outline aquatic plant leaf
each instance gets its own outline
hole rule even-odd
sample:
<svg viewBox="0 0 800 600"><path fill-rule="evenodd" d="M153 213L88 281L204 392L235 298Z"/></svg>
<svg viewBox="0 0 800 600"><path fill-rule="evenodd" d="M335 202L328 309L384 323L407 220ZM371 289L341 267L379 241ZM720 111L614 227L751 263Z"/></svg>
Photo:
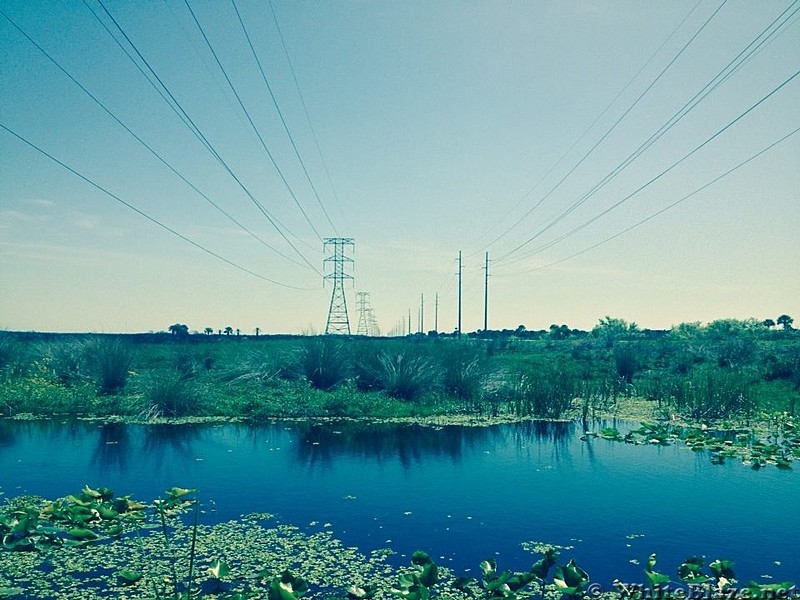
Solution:
<svg viewBox="0 0 800 600"><path fill-rule="evenodd" d="M488 559L481 562L479 566L483 574L484 578L493 573L496 573L497 569L497 562L493 559Z"/></svg>
<svg viewBox="0 0 800 600"><path fill-rule="evenodd" d="M652 586L668 583L670 582L670 578L666 575L655 571L656 562L656 554L654 553L648 556L647 566L645 570L645 574L649 582Z"/></svg>
<svg viewBox="0 0 800 600"><path fill-rule="evenodd" d="M582 595L582 591L589 581L589 577L588 573L578 566L573 558L567 565L561 565L556 568L553 578L555 584L563 594L570 596L578 596Z"/></svg>
<svg viewBox="0 0 800 600"><path fill-rule="evenodd" d="M10 597L22 594L24 593L24 589L20 587L0 587L0 597Z"/></svg>
<svg viewBox="0 0 800 600"><path fill-rule="evenodd" d="M193 493L197 491L196 488L186 488L172 487L165 491L166 495L171 499L177 499Z"/></svg>
<svg viewBox="0 0 800 600"><path fill-rule="evenodd" d="M141 580L144 575L140 572L128 569L123 569L116 574L121 583L127 585L131 585Z"/></svg>
<svg viewBox="0 0 800 600"><path fill-rule="evenodd" d="M701 572L704 562L702 558L696 557L690 557L683 562L678 568L678 575L684 582L691 583L705 583L711 581L711 577Z"/></svg>
<svg viewBox="0 0 800 600"><path fill-rule="evenodd" d="M534 563L530 571L534 576L542 580L546 578L550 569L555 565L559 555L557 550L553 548L548 548L545 552L543 558L542 558Z"/></svg>
<svg viewBox="0 0 800 600"><path fill-rule="evenodd" d="M709 564L709 568L717 578L724 578L728 580L732 580L735 579L735 574L732 568L734 563L732 561L717 559Z"/></svg>
<svg viewBox="0 0 800 600"><path fill-rule="evenodd" d="M353 600L365 600L374 597L378 589L377 584L368 584L361 587L354 585L349 587L347 591L349 597Z"/></svg>
<svg viewBox="0 0 800 600"><path fill-rule="evenodd" d="M411 558L411 562L419 571L418 575L420 583L426 587L430 587L436 584L438 580L438 567L426 552L418 550L413 553Z"/></svg>
<svg viewBox="0 0 800 600"><path fill-rule="evenodd" d="M215 559L207 570L210 577L217 579L222 579L228 576L231 571L230 566L226 563L217 559Z"/></svg>
<svg viewBox="0 0 800 600"><path fill-rule="evenodd" d="M69 535L78 540L95 540L99 538L99 535L93 531L89 529L81 528L73 528L68 531Z"/></svg>

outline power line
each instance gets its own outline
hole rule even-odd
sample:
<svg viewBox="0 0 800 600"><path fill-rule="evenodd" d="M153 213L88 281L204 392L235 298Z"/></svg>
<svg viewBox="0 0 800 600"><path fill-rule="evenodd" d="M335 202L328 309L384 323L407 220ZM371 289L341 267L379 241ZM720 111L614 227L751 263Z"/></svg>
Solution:
<svg viewBox="0 0 800 600"><path fill-rule="evenodd" d="M118 22L106 7L102 0L96 0L103 10L159 84L175 106L183 115L191 126L189 128L239 186L261 213L292 249L310 268L320 275L320 270L307 259L287 236L284 230L297 239L300 239L287 228L262 205L234 172L209 141L177 100L174 95L161 79ZM146 78L149 83L155 87L155 85L150 79ZM98 19L100 17L93 12ZM127 56L133 60L128 53Z"/></svg>
<svg viewBox="0 0 800 600"><path fill-rule="evenodd" d="M499 259L504 261L511 255L542 235L579 207L639 157L715 90L732 76L740 65L762 47L778 30L786 22L800 10L800 6L784 18L785 14L799 1L795 0L792 5L777 17L763 30L701 89L634 151L590 189L583 194L571 205L532 236ZM555 245L586 226L586 223L550 242L532 250L512 260L509 264L513 264ZM765 39L757 41L766 34ZM775 26L783 18L783 22Z"/></svg>
<svg viewBox="0 0 800 600"><path fill-rule="evenodd" d="M323 154L319 140L314 129L306 103L304 99L288 49L273 5L272 0L268 0L270 9L293 80L313 139L325 173L341 216L344 217L343 210L326 161Z"/></svg>
<svg viewBox="0 0 800 600"><path fill-rule="evenodd" d="M726 4L728 0L724 0L717 8L703 23L678 52L613 124L606 132L560 180L530 209L495 240L495 242L503 237L522 222L554 192L558 189L561 185L594 151L615 129L655 85L708 25ZM500 262L529 243L527 240L498 259Z"/></svg>
<svg viewBox="0 0 800 600"><path fill-rule="evenodd" d="M235 0L231 0L234 9L260 73L279 116L285 132L290 141L291 145L304 173L307 180L331 228L336 232L336 229L328 213L308 172L305 162L301 156L297 146L284 117L255 49L236 3Z"/></svg>
<svg viewBox="0 0 800 600"><path fill-rule="evenodd" d="M514 206L510 209L487 230L477 241L484 238L488 233L494 229L524 202L564 160L594 127L648 66L701 4L702 0L698 0L682 20L676 26L625 85L588 126L583 131L580 135L562 155L517 202ZM522 222L521 219L486 245L491 246L509 233Z"/></svg>
<svg viewBox="0 0 800 600"><path fill-rule="evenodd" d="M306 221L319 240L323 241L321 236L297 198L293 190L276 161L273 155L255 124L241 97L229 76L206 34L196 15L189 4L188 0L183 1L191 15L193 20L235 97L247 120L265 152L269 158L279 177L297 206Z"/></svg>
<svg viewBox="0 0 800 600"><path fill-rule="evenodd" d="M0 122L0 127L24 143L92 186L139 215L198 249L235 268L259 279L286 288L307 291L315 288L302 288L271 279L253 271L211 250L151 216L76 170L5 125Z"/></svg>
<svg viewBox="0 0 800 600"><path fill-rule="evenodd" d="M707 183L656 212L617 233L602 240L580 251L566 257L538 267L524 271L519 272L512 274L515 276L529 273L549 268L567 261L584 254L601 246L633 230L666 212L686 200L718 182L786 140L800 131L800 126L784 136L715 178Z"/></svg>
<svg viewBox="0 0 800 600"><path fill-rule="evenodd" d="M114 113L88 89L83 85L52 56L0 8L0 14L7 20L32 44L67 77L87 95L107 114L120 126L185 183L227 218L267 248L289 261L299 266L306 266L283 253L261 238L231 215L207 195L199 189L181 173L170 164L164 157L132 130Z"/></svg>
<svg viewBox="0 0 800 600"><path fill-rule="evenodd" d="M536 249L525 256L530 256L552 246L582 230L618 207L665 175L738 122L789 83L800 74L799 70L791 76L725 126L681 158L626 196L587 221L564 234L555 240ZM523 256L510 263L519 262Z"/></svg>

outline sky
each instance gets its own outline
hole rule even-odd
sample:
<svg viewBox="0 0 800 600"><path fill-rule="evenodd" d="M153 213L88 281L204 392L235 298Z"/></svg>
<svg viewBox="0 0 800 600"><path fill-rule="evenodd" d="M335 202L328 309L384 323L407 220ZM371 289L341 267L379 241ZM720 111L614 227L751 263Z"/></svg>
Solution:
<svg viewBox="0 0 800 600"><path fill-rule="evenodd" d="M159 331L178 321L193 330L231 328L247 333L323 333L332 291L323 238L345 237L354 239L346 294L353 333L357 327L356 291L366 291L383 334L417 330L424 296L424 330L453 331L457 324L459 251L462 256L462 330L483 329L486 252L489 258L488 327L541 329L555 323L588 330L607 314L656 329L687 322L800 315L798 216L800 181L800 3L789 0L668 1L407 2L244 0L0 0L0 330L123 332Z"/></svg>

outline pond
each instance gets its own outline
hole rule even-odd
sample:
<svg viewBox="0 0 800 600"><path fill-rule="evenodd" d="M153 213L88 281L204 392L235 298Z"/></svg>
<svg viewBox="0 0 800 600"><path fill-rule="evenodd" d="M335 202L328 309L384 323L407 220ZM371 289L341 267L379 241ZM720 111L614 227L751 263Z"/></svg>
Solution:
<svg viewBox="0 0 800 600"><path fill-rule="evenodd" d="M149 502L170 486L198 487L206 523L225 521L253 512L271 512L284 522L312 530L328 529L346 544L364 550L391 548L399 565L417 548L427 550L439 563L476 576L481 559L496 557L501 568L528 569L535 556L522 548L522 542L546 542L568 547L561 557L576 559L595 581L609 587L614 578L641 583L648 554L657 552L660 566L674 577L677 565L691 555L732 560L740 579L766 582L800 578L800 556L795 549L800 533L800 477L771 467L754 472L735 460L714 466L705 452L695 453L682 446L633 446L597 439L582 442L579 424L535 422L484 427L285 422L255 426L239 424L155 425L0 421L0 489L7 497L25 493L58 498L85 486L106 486ZM619 422L611 423L624 431L637 425Z"/></svg>

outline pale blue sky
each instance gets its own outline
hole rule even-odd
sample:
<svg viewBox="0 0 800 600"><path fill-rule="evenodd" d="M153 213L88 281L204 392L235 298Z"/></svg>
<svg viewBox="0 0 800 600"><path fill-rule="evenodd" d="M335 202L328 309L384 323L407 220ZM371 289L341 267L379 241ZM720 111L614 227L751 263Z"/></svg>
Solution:
<svg viewBox="0 0 800 600"><path fill-rule="evenodd" d="M308 218L321 235L355 237L356 283L347 290L355 329L355 290L369 290L380 325L387 332L411 309L415 328L420 293L426 294L426 329L433 325L433 296L440 293L439 329L451 331L456 323L456 255L464 252L464 330L483 327L482 253L490 252L490 328L545 328L554 322L588 329L604 314L622 317L646 327L667 327L678 322L799 314L797 213L800 184L800 135L793 135L756 159L636 229L567 261L562 260L622 231L701 187L800 127L800 77L795 78L718 137L617 208L551 247L541 247L580 227L688 154L796 73L800 65L799 3L771 1L685 2L272 2L332 181L331 187L310 130L267 1L235 0L301 156L336 230L330 227L283 130L230 0L188 1ZM322 331L330 293L315 270L280 256L227 219L162 164L48 60L4 17L0 18L0 122L140 210L240 266L294 288L268 283L222 262L152 224L0 128L0 328L69 331L142 331L163 329L171 323L274 332ZM40 1L0 0L0 9L189 181L264 242L300 260L253 203L133 66L91 11L120 37L98 0ZM322 271L322 244L301 214L252 130L183 1L102 2L246 188L286 227L304 258ZM629 166L566 216L558 218L637 149L787 9L786 21L764 45ZM661 77L596 148L587 154L674 58ZM707 26L679 53L710 17Z"/></svg>

